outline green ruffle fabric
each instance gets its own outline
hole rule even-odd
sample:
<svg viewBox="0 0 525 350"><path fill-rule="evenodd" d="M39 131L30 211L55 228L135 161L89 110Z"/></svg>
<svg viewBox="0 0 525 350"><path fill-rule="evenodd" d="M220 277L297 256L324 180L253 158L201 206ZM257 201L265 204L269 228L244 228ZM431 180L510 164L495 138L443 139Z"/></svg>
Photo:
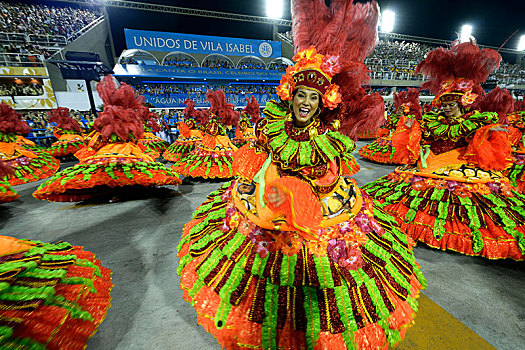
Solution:
<svg viewBox="0 0 525 350"><path fill-rule="evenodd" d="M486 125L498 123L498 117L497 113L489 112L483 112L473 111L475 112L468 113L458 119L458 124L450 124L444 123L448 118L441 113L429 113L422 116L421 127L423 131L423 138L436 140L440 139L445 140L451 140L455 142L468 136L480 128Z"/></svg>
<svg viewBox="0 0 525 350"><path fill-rule="evenodd" d="M288 110L285 104L279 104L274 101L269 101L264 112L268 121L264 132L267 131L268 141L265 146L272 155L274 161L281 162L285 169L288 164L296 164L300 167L309 167L328 163L337 157L352 159L351 154L355 148L355 144L353 140L346 136L336 131L329 131L306 141L296 141L288 136L285 129L286 117Z"/></svg>
<svg viewBox="0 0 525 350"><path fill-rule="evenodd" d="M220 155L216 158L211 155L201 156L197 154L190 154L185 157L179 161L175 163L172 167L173 169L182 166L181 173L186 176L192 176L192 172L196 169L205 167L206 170L204 172L205 176L209 175L212 167L218 167L221 173L227 169L229 174L229 177L233 177L233 171L232 167L233 159L231 156Z"/></svg>
<svg viewBox="0 0 525 350"><path fill-rule="evenodd" d="M193 219L202 220L191 228L182 238L178 246L180 260L177 272L181 275L191 262L206 252L207 257L196 266L198 280L190 287L189 296L193 299L205 285L210 286L212 280L220 282L214 290L222 299L214 317L216 328L226 326L229 313L247 297L245 293L251 283L256 283L256 291L246 303L252 306L250 321L261 324L263 329L261 343L262 349L276 349L276 336L278 329L282 327L287 308L286 295L290 296L294 305L290 309L294 329L304 331L308 349L313 349L321 331L342 334L348 348L354 348L354 332L366 324L357 308L364 308L371 318L365 322L377 322L383 329L391 346L401 340L398 330L390 329L388 319L395 308L386 296L385 288L393 288L402 300L407 300L414 311L417 311L417 302L410 293L411 285L410 276L414 275L425 286L426 282L413 256L405 235L399 231L394 218L378 208L374 209L374 216L386 232L381 236L370 232L368 241L362 245L363 268L348 270L338 267L328 256L316 257L304 245L299 253L290 256L274 251L263 258L256 251L257 244L238 231L224 231L223 220L226 216L226 201L223 196L231 181L209 195L207 199L193 215ZM188 254L181 255L181 249L190 243ZM222 266L231 266L226 271L220 272ZM356 293L363 297L360 302Z"/></svg>
<svg viewBox="0 0 525 350"><path fill-rule="evenodd" d="M28 305L25 310L32 305L49 305L65 309L70 317L74 319L89 320L93 319L90 313L73 301L67 300L56 292L54 285L59 283L83 285L88 287L93 294L97 292L91 280L86 278L67 278L67 269L57 268L47 269L42 266L51 262L58 266L62 265L67 266L87 266L93 268L96 276L101 276L100 269L88 260L77 259L76 255L52 255L53 252L66 251L72 247L69 243L62 242L55 244L33 241L36 245L20 257L13 256L6 261L0 262L0 275L4 277L0 283L0 310L3 305ZM21 338L13 336L18 323L15 319L11 320L0 315L0 349L19 349L36 350L46 349L46 345L29 338ZM24 280L31 281L31 283L24 283Z"/></svg>
<svg viewBox="0 0 525 350"><path fill-rule="evenodd" d="M166 150L163 155L163 157L169 161L176 160L178 160L188 154L192 152L195 148L195 144L187 145L172 143Z"/></svg>

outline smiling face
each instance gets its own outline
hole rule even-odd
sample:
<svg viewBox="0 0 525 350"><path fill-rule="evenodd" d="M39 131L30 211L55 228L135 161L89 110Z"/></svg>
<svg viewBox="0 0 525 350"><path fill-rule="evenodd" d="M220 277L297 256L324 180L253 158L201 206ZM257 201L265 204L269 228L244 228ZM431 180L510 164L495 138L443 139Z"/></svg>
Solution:
<svg viewBox="0 0 525 350"><path fill-rule="evenodd" d="M444 113L447 117L456 117L461 115L461 111L458 102L454 101L451 101L447 102L443 102L441 107Z"/></svg>
<svg viewBox="0 0 525 350"><path fill-rule="evenodd" d="M295 118L294 126L301 127L305 127L311 123L316 112L319 107L319 103L320 99L319 93L308 89L303 88L299 88L295 94L292 103L293 107L293 111Z"/></svg>

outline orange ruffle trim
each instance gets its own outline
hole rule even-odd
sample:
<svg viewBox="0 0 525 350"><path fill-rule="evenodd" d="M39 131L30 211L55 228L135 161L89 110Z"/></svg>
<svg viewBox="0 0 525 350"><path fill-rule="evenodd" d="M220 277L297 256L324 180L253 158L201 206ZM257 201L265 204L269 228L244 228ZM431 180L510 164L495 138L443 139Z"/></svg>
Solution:
<svg viewBox="0 0 525 350"><path fill-rule="evenodd" d="M15 200L20 197L19 196L16 192L12 190L11 186L7 183L3 182L0 181L0 203L10 202Z"/></svg>
<svg viewBox="0 0 525 350"><path fill-rule="evenodd" d="M129 179L123 171L116 169L114 171L116 179L112 178L103 168L99 168L96 172L92 173L89 180L84 181L84 174L77 174L73 179L68 179L63 185L60 178L33 192L34 197L41 200L56 201L80 201L92 198L100 194L100 192L104 193L103 189L137 185L142 186L178 185L182 182L178 177L168 176L162 171L151 169L147 170L154 175L151 178L145 174L134 169L130 171L134 179ZM93 191L85 191L91 189Z"/></svg>

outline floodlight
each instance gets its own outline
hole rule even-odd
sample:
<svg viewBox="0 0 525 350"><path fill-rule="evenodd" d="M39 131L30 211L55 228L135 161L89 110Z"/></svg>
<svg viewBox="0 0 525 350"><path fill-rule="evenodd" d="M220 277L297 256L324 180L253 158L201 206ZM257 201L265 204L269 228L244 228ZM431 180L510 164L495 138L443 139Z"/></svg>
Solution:
<svg viewBox="0 0 525 350"><path fill-rule="evenodd" d="M520 51L524 51L525 49L525 34L523 35L521 35L518 45L518 46L517 50Z"/></svg>
<svg viewBox="0 0 525 350"><path fill-rule="evenodd" d="M462 28L460 36L460 41L463 42L469 42L471 38L472 32L472 26L470 25L463 25Z"/></svg>
<svg viewBox="0 0 525 350"><path fill-rule="evenodd" d="M267 0L266 10L267 12L267 17L272 18L280 18L282 17L283 7L282 0Z"/></svg>
<svg viewBox="0 0 525 350"><path fill-rule="evenodd" d="M381 15L381 31L384 32L388 33L393 31L395 19L395 12L389 10L385 10Z"/></svg>

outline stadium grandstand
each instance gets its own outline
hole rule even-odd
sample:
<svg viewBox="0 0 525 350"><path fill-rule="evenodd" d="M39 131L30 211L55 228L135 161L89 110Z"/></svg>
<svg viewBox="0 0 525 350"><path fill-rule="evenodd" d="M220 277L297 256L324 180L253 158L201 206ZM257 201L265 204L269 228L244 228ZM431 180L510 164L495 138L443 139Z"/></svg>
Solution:
<svg viewBox="0 0 525 350"><path fill-rule="evenodd" d="M79 123L83 134L89 135L97 116L103 109L103 102L96 89L97 83L110 73L120 82L129 84L159 118L160 129L155 135L172 144L182 132L179 127L187 99L194 100L196 109L211 108L205 94L210 90L223 90L228 101L240 113L253 96L262 110L270 100L279 100L276 89L288 67L293 66L294 47L291 20L251 14L249 2L237 1L239 12L228 8L220 0L198 9L198 1L72 0L40 1L0 0L0 101L16 110L32 130L26 137L42 147L48 147L57 141L56 123L50 122L50 111L59 107L68 107L70 116ZM178 278L174 272L178 261L175 243L191 214L206 195L220 186L220 182L184 181L176 195L164 188L145 194L134 194L114 212L109 207L122 199L118 195L106 202L62 206L56 203L38 206L28 192L29 209L15 205L0 208L0 235L13 235L45 241L65 241L89 247L113 272L113 305L100 329L90 340L86 349L220 349L215 340L195 323L195 311L183 302ZM506 293L514 302L521 299L523 280L516 281L512 276L524 277L523 266L516 262L490 263L455 254L442 264L440 253L423 247L422 264L437 266L424 272L439 281L422 298L421 305L429 310L426 317L435 313L442 320L479 349L523 349L523 301L511 307L505 305L504 315L497 316L499 306L491 306L486 298ZM368 94L379 93L385 102L385 117L395 114L394 93L419 87L426 78L415 70L429 52L439 47L450 47L452 40L380 31L377 46L365 59L370 79L364 87ZM503 47L499 51L504 59L482 87L488 92L497 87L508 89L516 101L525 99L525 52ZM513 283L503 283L493 290L480 292L484 280L473 278L482 274L482 268L488 268L496 276L509 276ZM466 277L473 290L461 289L462 280L449 281L444 274L462 270L479 273ZM375 179L392 171L394 167L375 168L366 162L361 171ZM428 90L419 89L419 102L429 110L434 96ZM0 328L17 320L0 318ZM227 127L227 134L235 135L236 127ZM356 176L356 181L362 186L367 178ZM513 308L518 309L520 319L516 322ZM203 315L213 321L219 315ZM21 192L29 188L29 184L24 184Z"/></svg>

